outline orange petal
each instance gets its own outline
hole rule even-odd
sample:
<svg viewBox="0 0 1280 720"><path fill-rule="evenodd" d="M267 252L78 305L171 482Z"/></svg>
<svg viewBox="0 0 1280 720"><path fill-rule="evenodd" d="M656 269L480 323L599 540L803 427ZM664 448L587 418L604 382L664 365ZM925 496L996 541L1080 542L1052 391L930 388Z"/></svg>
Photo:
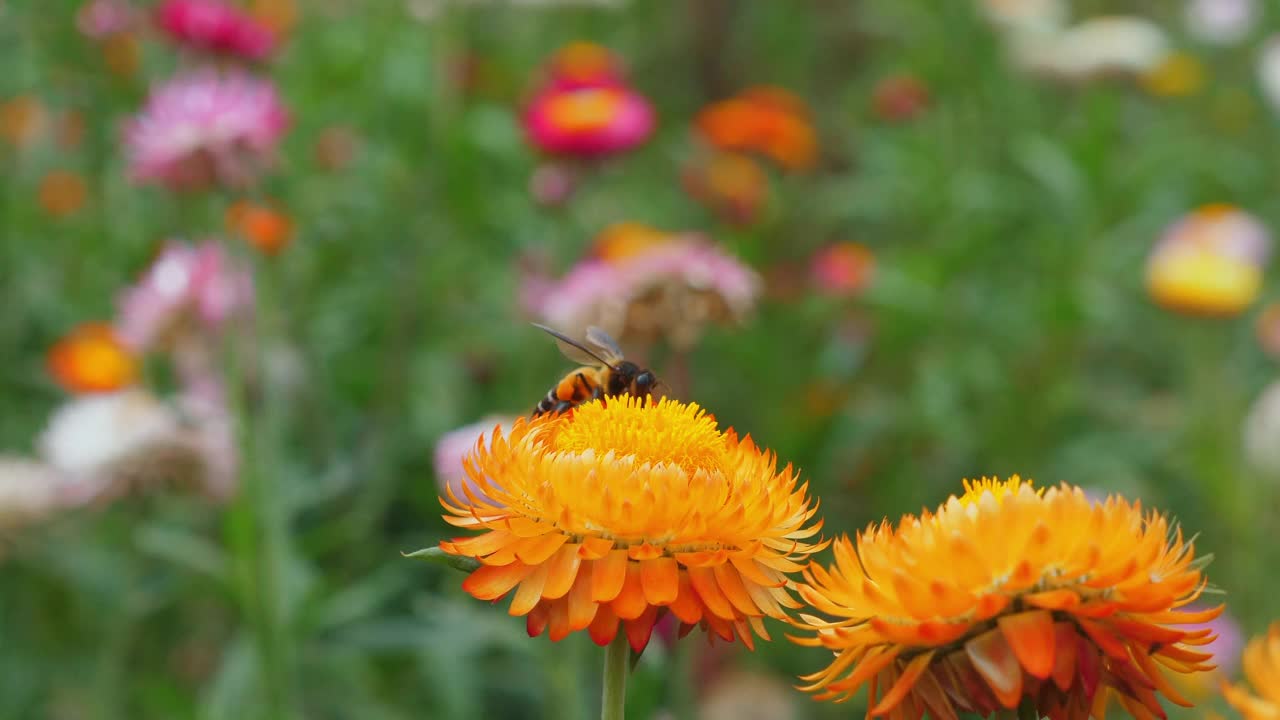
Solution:
<svg viewBox="0 0 1280 720"><path fill-rule="evenodd" d="M577 631L587 627L593 620L599 609L600 605L591 599L591 588L590 577L580 576L579 581L573 584L567 595L567 603L569 623L573 631ZM584 573L590 573L590 562L584 569Z"/></svg>
<svg viewBox="0 0 1280 720"><path fill-rule="evenodd" d="M1138 667L1154 684L1158 690L1172 702L1183 707L1192 707L1193 703L1189 701L1175 689L1146 651L1139 647L1133 647L1131 652Z"/></svg>
<svg viewBox="0 0 1280 720"><path fill-rule="evenodd" d="M681 622L690 625L698 623L702 619L703 609L702 602L693 587L686 572L680 572L678 579L679 584L677 597L670 605L671 610Z"/></svg>
<svg viewBox="0 0 1280 720"><path fill-rule="evenodd" d="M547 604L538 604L526 617L526 626L528 637L539 637L545 629L549 620L549 614Z"/></svg>
<svg viewBox="0 0 1280 720"><path fill-rule="evenodd" d="M645 543L630 547L628 551L630 559L635 560L646 560L655 559L662 556L663 553L662 548Z"/></svg>
<svg viewBox="0 0 1280 720"><path fill-rule="evenodd" d="M1023 683L1022 669L1017 657L1000 631L991 630L966 642L964 648L975 670L981 675L995 695L996 699L1006 708L1016 708L1021 698Z"/></svg>
<svg viewBox="0 0 1280 720"><path fill-rule="evenodd" d="M576 545L567 545L559 550L548 563L549 572L546 584L543 590L543 597L549 599L557 599L565 596L573 585L575 580L578 576L582 561Z"/></svg>
<svg viewBox="0 0 1280 720"><path fill-rule="evenodd" d="M735 613L730 603L718 587L712 569L704 567L689 567L687 571L692 585L708 610L716 616L728 620L734 619Z"/></svg>
<svg viewBox="0 0 1280 720"><path fill-rule="evenodd" d="M1075 620L1097 647L1110 657L1122 661L1127 661L1129 657L1126 645L1112 634L1107 628L1100 623L1079 617Z"/></svg>
<svg viewBox="0 0 1280 720"><path fill-rule="evenodd" d="M553 531L540 536L526 539L518 547L515 552L517 558L522 562L529 565L537 565L543 563L555 553L567 541L568 537L562 533Z"/></svg>
<svg viewBox="0 0 1280 720"><path fill-rule="evenodd" d="M1062 610L1079 606L1081 601L1079 596L1076 592L1069 589L1060 589L1028 594L1022 597L1026 603L1036 607L1048 610Z"/></svg>
<svg viewBox="0 0 1280 720"><path fill-rule="evenodd" d="M495 600L503 596L533 571L533 567L516 562L506 566L494 566L484 565L474 571L462 584L463 590L479 600Z"/></svg>
<svg viewBox="0 0 1280 720"><path fill-rule="evenodd" d="M670 605L678 597L679 581L679 573L677 563L673 557L659 557L640 562L641 579L644 595L648 603L652 605Z"/></svg>
<svg viewBox="0 0 1280 720"><path fill-rule="evenodd" d="M625 581L628 562L626 551L622 549L615 549L602 558L594 561L592 576L592 591L591 600L598 602L609 602L615 599L622 590Z"/></svg>
<svg viewBox="0 0 1280 720"><path fill-rule="evenodd" d="M522 616L528 613L539 601L549 573L549 565L543 564L537 566L520 584L512 600L508 613L513 616ZM552 619L554 629L554 615Z"/></svg>
<svg viewBox="0 0 1280 720"><path fill-rule="evenodd" d="M649 641L657 616L658 608L649 604L641 617L625 621L625 629L630 646L637 653L643 652Z"/></svg>
<svg viewBox="0 0 1280 720"><path fill-rule="evenodd" d="M832 689L842 691L854 691L892 663L903 649L899 646L887 646L880 646L863 656L851 674L847 677L830 685Z"/></svg>
<svg viewBox="0 0 1280 720"><path fill-rule="evenodd" d="M1051 674L1055 685L1064 692L1068 691L1074 682L1076 667L1077 632L1070 622L1059 622L1054 624L1056 654L1054 660L1054 666Z"/></svg>
<svg viewBox="0 0 1280 720"><path fill-rule="evenodd" d="M553 642L557 642L568 636L572 630L569 620L567 603L563 600L547 603L549 611L549 631L548 636Z"/></svg>
<svg viewBox="0 0 1280 720"><path fill-rule="evenodd" d="M1051 613L1045 610L1036 610L1000 617L997 622L1000 629L1022 666L1028 674L1040 679L1045 679L1049 677L1054 667L1055 657L1055 632L1053 619Z"/></svg>
<svg viewBox="0 0 1280 720"><path fill-rule="evenodd" d="M612 642L616 635L619 620L608 605L600 605L588 629L589 635L598 646L607 646Z"/></svg>
<svg viewBox="0 0 1280 720"><path fill-rule="evenodd" d="M627 561L625 581L622 590L612 602L613 610L618 617L624 620L631 620L640 616L647 606L641 581L639 563Z"/></svg>
<svg viewBox="0 0 1280 720"><path fill-rule="evenodd" d="M601 538L588 537L583 539L578 551L583 558L591 560L604 558L612 549L614 544L612 540Z"/></svg>
<svg viewBox="0 0 1280 720"><path fill-rule="evenodd" d="M729 564L724 564L713 567L713 573L718 585L725 596L736 609L744 615L751 616L760 614L760 610L756 606L744 585L741 577L733 566Z"/></svg>
<svg viewBox="0 0 1280 720"><path fill-rule="evenodd" d="M934 657L936 651L930 651L916 657L907 664L897 681L874 708L869 711L870 716L879 717L888 714L904 700L913 688Z"/></svg>

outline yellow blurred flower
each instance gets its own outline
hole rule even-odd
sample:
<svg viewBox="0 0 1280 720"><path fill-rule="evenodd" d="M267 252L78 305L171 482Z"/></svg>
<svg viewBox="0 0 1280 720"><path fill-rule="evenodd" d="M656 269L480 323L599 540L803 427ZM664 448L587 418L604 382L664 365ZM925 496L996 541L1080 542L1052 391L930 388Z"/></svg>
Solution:
<svg viewBox="0 0 1280 720"><path fill-rule="evenodd" d="M1255 638L1248 643L1243 655L1244 674L1253 692L1243 685L1223 684L1223 692L1228 702L1247 720L1274 720L1280 716L1280 622L1271 625L1266 635Z"/></svg>
<svg viewBox="0 0 1280 720"><path fill-rule="evenodd" d="M1183 97L1193 95L1201 91L1205 83L1205 70L1203 64L1194 56L1180 51L1169 54L1157 65L1142 76L1141 80L1145 89L1153 95L1164 97Z"/></svg>
<svg viewBox="0 0 1280 720"><path fill-rule="evenodd" d="M672 612L687 630L696 625L729 642L736 637L751 648L754 634L767 639L763 617L783 618L797 603L787 590L803 559L827 544L805 542L819 531L821 522L810 522L817 510L790 465L778 471L774 455L726 430L696 405L621 396L580 406L571 414L517 420L509 434L495 428L489 444L479 443L464 464L477 493L464 484L462 497L446 487L446 522L482 534L440 543L445 552L478 559L482 564L463 584L464 590L481 600L493 601L513 593L509 614L526 617L531 637L549 628L552 641L585 629L599 645L611 643L621 624L633 649L643 650L660 615Z"/></svg>
<svg viewBox="0 0 1280 720"><path fill-rule="evenodd" d="M1243 311L1255 301L1261 288L1263 276L1262 268L1269 253L1270 241L1268 232L1256 219L1231 205L1215 204L1202 207L1173 225L1155 247L1148 259L1146 277L1147 290L1156 303L1168 309L1189 314L1211 316L1233 316Z"/></svg>
<svg viewBox="0 0 1280 720"><path fill-rule="evenodd" d="M1210 655L1196 649L1214 639L1210 629L1182 630L1176 626L1210 620L1222 611L1221 606L1191 613L1183 607L1196 600L1207 585L1192 545L1166 517L1114 496L1097 503L1069 484L1041 490L1015 478L965 483L966 493L919 517L907 515L895 527L886 522L834 543L835 564L826 568L812 562L799 589L803 600L834 621L803 614L798 626L813 634L793 640L835 652L831 666L806 677L803 689L840 702L868 685L870 717L956 719L961 711L986 716L1030 702L1042 718L1072 720L1102 716L1108 697L1114 696L1134 718L1164 717L1157 694L1187 706L1158 666L1184 673L1209 669Z"/></svg>

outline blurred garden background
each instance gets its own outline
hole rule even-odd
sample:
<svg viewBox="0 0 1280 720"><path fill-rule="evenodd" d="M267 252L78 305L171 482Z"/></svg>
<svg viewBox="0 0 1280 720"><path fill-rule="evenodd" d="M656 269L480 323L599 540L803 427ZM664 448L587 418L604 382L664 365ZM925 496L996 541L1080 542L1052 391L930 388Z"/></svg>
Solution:
<svg viewBox="0 0 1280 720"><path fill-rule="evenodd" d="M580 632L558 643L526 637L523 620L464 594L457 573L400 556L451 536L437 497L480 432L529 410L573 365L532 321L578 336L600 324L668 386L800 468L821 503L827 537L939 504L967 477L1015 475L1121 494L1172 513L1214 560L1208 574L1229 602L1220 677L1236 677L1242 640L1279 617L1280 522L1280 285L1267 274L1272 229L1280 219L1280 10L1260 0L1116 1L990 0L745 1L248 0L244 3L0 0L0 398L0 717L13 720L591 718L598 707L600 651ZM786 642L777 623L772 644L651 643L630 684L631 718L829 718L861 716L865 703L817 704L790 687L830 655ZM1232 716L1211 676L1189 688L1203 706L1174 717Z"/></svg>

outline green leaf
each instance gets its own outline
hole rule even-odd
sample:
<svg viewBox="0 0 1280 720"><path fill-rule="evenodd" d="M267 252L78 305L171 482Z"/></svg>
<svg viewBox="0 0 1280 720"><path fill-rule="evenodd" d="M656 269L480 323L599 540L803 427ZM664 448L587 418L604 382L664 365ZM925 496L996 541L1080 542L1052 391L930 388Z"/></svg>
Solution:
<svg viewBox="0 0 1280 720"><path fill-rule="evenodd" d="M464 572L472 572L480 567L480 563L474 559L449 554L438 547L429 547L407 554L401 553L405 557L445 565Z"/></svg>

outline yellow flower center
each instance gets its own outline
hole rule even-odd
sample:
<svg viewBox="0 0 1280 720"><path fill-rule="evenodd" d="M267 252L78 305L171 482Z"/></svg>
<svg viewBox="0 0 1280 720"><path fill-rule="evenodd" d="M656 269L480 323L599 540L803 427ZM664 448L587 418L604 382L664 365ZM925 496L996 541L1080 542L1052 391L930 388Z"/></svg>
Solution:
<svg viewBox="0 0 1280 720"><path fill-rule="evenodd" d="M963 482L966 492L957 500L966 507L978 504L987 494L999 505L1005 498L1017 494L1022 488L1033 489L1031 480L1022 480L1017 474L1004 481L997 478L985 478L975 481L964 478ZM1037 489L1036 494L1042 494L1044 489Z"/></svg>
<svg viewBox="0 0 1280 720"><path fill-rule="evenodd" d="M563 452L580 454L590 450L602 455L611 451L620 457L633 456L638 463L676 465L690 475L700 470L710 473L723 470L729 450L725 435L718 430L715 419L694 403L684 405L665 399L655 402L623 396L608 400L608 406L598 400L576 408L573 414L555 429L551 442L554 449Z"/></svg>
<svg viewBox="0 0 1280 720"><path fill-rule="evenodd" d="M561 93L549 99L547 109L548 117L552 123L562 130L568 132L584 132L605 129L618 117L623 101L622 95L618 90L610 88L588 88Z"/></svg>

